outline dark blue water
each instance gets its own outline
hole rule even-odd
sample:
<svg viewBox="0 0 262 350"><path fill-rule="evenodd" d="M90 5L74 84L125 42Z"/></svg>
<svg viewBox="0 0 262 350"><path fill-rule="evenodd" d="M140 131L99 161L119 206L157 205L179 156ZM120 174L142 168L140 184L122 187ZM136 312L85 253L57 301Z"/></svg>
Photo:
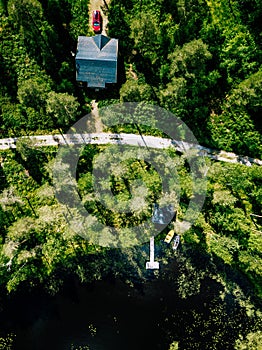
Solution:
<svg viewBox="0 0 262 350"><path fill-rule="evenodd" d="M240 333L244 334L249 332L248 328L252 326L245 310L241 308L234 296L229 294L222 300L219 293L223 291L223 286L210 277L202 280L199 292L186 298L180 298L177 292L177 280L178 266L175 260L166 267L160 270L158 279L147 271L147 281L136 281L137 285L131 286L125 282L111 279L95 282L89 285L81 285L75 280L67 281L59 293L52 297L45 294L42 290L30 292L23 290L6 300L0 300L2 307L0 311L0 334L12 332L16 334L14 350L152 350L168 350L173 340L179 341L179 350L234 350L234 344Z"/></svg>
<svg viewBox="0 0 262 350"><path fill-rule="evenodd" d="M14 315L10 320L8 315L4 316L16 333L15 349L22 350L70 349L73 343L75 349L81 345L89 346L90 350L95 350L162 349L166 349L162 326L164 306L160 291L147 289L140 290L132 288L119 281L114 282L97 282L92 287L75 285L52 298L44 295L27 295L26 293L13 301L8 307L9 315Z"/></svg>

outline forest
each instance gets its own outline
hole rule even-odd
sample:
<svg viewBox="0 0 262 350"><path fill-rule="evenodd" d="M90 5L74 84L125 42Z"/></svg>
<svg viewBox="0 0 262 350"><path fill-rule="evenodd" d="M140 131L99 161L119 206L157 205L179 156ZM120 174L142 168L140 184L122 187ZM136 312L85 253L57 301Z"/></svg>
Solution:
<svg viewBox="0 0 262 350"><path fill-rule="evenodd" d="M150 218L153 203L159 199L162 183L156 168L146 161L132 158L136 151L130 147L130 158L124 161L124 170L112 171L109 185L116 199L123 202L135 198L131 203L135 214L107 209L113 202L108 198L107 207L97 200L93 181L93 161L99 157L98 168L103 169L113 156L109 153L103 158L107 145L85 145L77 164L76 175L78 192L84 206L100 223L122 230L123 236L114 236L107 232L109 241L99 245L74 233L69 224L71 212L75 212L74 203L68 208L54 193L53 170L59 146L37 147L32 135L61 135L92 110L92 100L96 100L101 111L108 106L125 102L135 102L141 105L141 116L146 110L146 106L160 106L184 122L193 133L201 146L262 160L261 111L262 90L261 29L262 3L258 0L112 0L102 9L108 17L107 35L119 39L118 83L112 87L97 91L79 86L75 79L75 55L78 35L91 36L89 0L0 0L0 138L17 137L16 148L0 150L0 349L31 349L20 344L21 325L15 316L12 322L12 306L30 296L52 302L75 285L85 288L110 282L122 287L123 293L132 294L137 302L142 296L163 302L157 306L161 343L148 347L141 332L135 347L116 343L103 348L92 344L99 334L99 325L96 332L91 319L83 342L73 339L69 345L54 345L49 349L155 349L166 350L185 349L230 350L261 349L262 339L262 167L257 164L247 165L204 159L208 169L205 199L201 212L191 228L182 234L177 253L162 241L169 230L167 226L155 239L157 259L162 267L154 272L145 270L145 263L149 258L148 243L120 245L116 242L135 242L132 236L127 236L129 227ZM169 198L175 203L178 220L182 218L194 194L188 159L173 149L168 149L156 156L161 167L171 158L179 180L179 197L175 194ZM131 123L110 127L105 131L163 136L152 127L140 127ZM169 185L177 191L175 178L169 181ZM64 149L63 157L70 158L70 150ZM178 306L173 306L171 294L178 302ZM89 238L94 233L90 227Z"/></svg>

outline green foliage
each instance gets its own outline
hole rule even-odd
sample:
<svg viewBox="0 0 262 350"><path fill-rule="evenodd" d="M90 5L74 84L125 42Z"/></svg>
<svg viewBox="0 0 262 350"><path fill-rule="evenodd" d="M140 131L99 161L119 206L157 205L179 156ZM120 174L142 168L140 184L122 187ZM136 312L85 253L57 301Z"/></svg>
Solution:
<svg viewBox="0 0 262 350"><path fill-rule="evenodd" d="M178 277L177 281L178 287L177 292L178 290L178 294L181 299L185 299L189 298L189 297L200 293L201 284L201 280L202 280L204 276L204 272L197 269L187 260L180 257L178 260L181 265L180 275Z"/></svg>
<svg viewBox="0 0 262 350"><path fill-rule="evenodd" d="M35 79L30 79L20 82L20 83L18 87L17 95L19 102L23 105L27 107L31 107L36 110L39 111L45 107L45 101L47 97L47 94L50 90L50 86L46 86L41 82L39 82Z"/></svg>
<svg viewBox="0 0 262 350"><path fill-rule="evenodd" d="M77 116L79 113L78 108L79 110L79 103L74 96L72 96L67 93L60 93L50 92L46 101L47 105L46 110L49 115L53 118L55 125L61 127L65 125L69 125L70 123L75 121Z"/></svg>
<svg viewBox="0 0 262 350"><path fill-rule="evenodd" d="M131 30L130 29L130 24L128 23L127 16L128 11L126 8L128 6L127 1L125 4L119 4L119 1L112 0L110 6L108 14L108 21L109 19L108 28L108 36L120 39L119 40L119 44L121 51L125 52L129 55L132 48L132 41L130 37ZM125 5L125 11L123 11L122 6Z"/></svg>
<svg viewBox="0 0 262 350"><path fill-rule="evenodd" d="M70 11L71 15L71 20L69 25L70 27L70 36L75 40L77 40L77 37L83 35L83 36L87 36L91 34L88 28L89 28L89 20L88 1L83 1L75 0L73 1L67 1L67 3L69 3L71 7Z"/></svg>
<svg viewBox="0 0 262 350"><path fill-rule="evenodd" d="M88 27L88 2L83 5L81 1L76 1L72 4L62 0L55 4L51 1L42 5L38 0L25 0L21 1L12 0L8 1L8 10L5 15L1 14L0 31L1 42L0 47L0 63L2 72L0 82L0 97L1 127L5 136L18 136L26 133L30 130L50 130L56 126L64 126L66 122L74 121L79 109L79 105L73 98L82 100L81 91L76 98L69 94L75 93L75 76L73 60L70 51L74 50L72 34L68 29L75 31L74 24L79 29L84 26ZM52 23L50 13L55 5L57 12L56 22ZM62 112L59 103L65 105L68 110L67 115ZM55 116L53 108L61 110Z"/></svg>
<svg viewBox="0 0 262 350"><path fill-rule="evenodd" d="M71 344L70 350L89 350L90 349L89 346L86 345L82 346L83 345L78 346L73 344Z"/></svg>
<svg viewBox="0 0 262 350"><path fill-rule="evenodd" d="M234 349L237 350L258 350L262 348L261 343L262 345L262 332L260 331L256 331L258 332L252 332L247 334L247 335L244 340L242 334L239 339L236 342Z"/></svg>
<svg viewBox="0 0 262 350"><path fill-rule="evenodd" d="M53 29L44 18L42 6L37 0L23 0L21 1L13 0L8 1L8 13L13 25L23 39L23 42L30 55L36 57L39 64L43 64L48 69L55 66L53 64L55 60L53 53L53 43L57 41L57 36Z"/></svg>
<svg viewBox="0 0 262 350"><path fill-rule="evenodd" d="M170 344L170 346L169 350L178 350L179 348L179 342L172 342L172 344Z"/></svg>
<svg viewBox="0 0 262 350"><path fill-rule="evenodd" d="M252 1L252 2L248 0L244 0L240 2L236 2L242 23L245 23L248 27L254 34L254 36L258 44L260 41L259 37L260 35L261 30L260 23L260 18L262 13L262 9L261 2L258 0Z"/></svg>
<svg viewBox="0 0 262 350"><path fill-rule="evenodd" d="M250 76L250 74L255 73L259 66L257 59L257 48L253 38L251 34L247 31L246 27L240 26L234 28L231 33L228 29L225 35L225 41L221 49L221 65L220 63L221 68L226 70L227 80L230 85L235 85Z"/></svg>
<svg viewBox="0 0 262 350"><path fill-rule="evenodd" d="M0 337L0 349L3 350L10 350L14 349L13 344L15 336L14 334L9 334L5 337Z"/></svg>
<svg viewBox="0 0 262 350"><path fill-rule="evenodd" d="M126 227L136 225L146 218L151 214L151 203L156 199L160 192L160 179L153 167L141 160L137 160L133 159L134 150L131 147L126 150L121 162L121 166L116 166L114 158L117 151L114 147L110 147L109 152L105 150L94 158L85 159L83 156L80 160L80 169L90 169L90 172L80 173L79 175L78 188L87 208L103 222L116 227ZM109 178L98 178L98 183L94 183L95 178L92 175L91 168L93 171L91 161L95 162L96 174L102 173L106 163L110 170ZM103 206L99 203L94 195L98 191L101 195ZM158 162L163 162L165 158L158 156ZM91 153L86 150L84 154L90 157ZM112 188L113 196L111 194L110 188Z"/></svg>
<svg viewBox="0 0 262 350"><path fill-rule="evenodd" d="M233 90L226 99L222 106L222 114L214 114L210 116L210 123L209 123L213 138L216 143L217 147L229 150L234 150L239 153L258 157L262 157L262 141L260 133L259 120L260 111L259 102L261 98L261 70L244 80Z"/></svg>
<svg viewBox="0 0 262 350"><path fill-rule="evenodd" d="M130 35L133 40L134 44L134 48L146 58L149 58L152 64L154 65L158 59L159 47L159 43L160 31L158 23L158 17L155 13L147 12L149 11L140 13L139 18L134 18L131 23L131 35Z"/></svg>
<svg viewBox="0 0 262 350"><path fill-rule="evenodd" d="M216 70L212 71L208 71L208 62L211 60L212 56L208 49L207 45L200 39L184 44L182 47L177 47L168 57L170 63L168 77L169 75L169 81L164 89L161 90L161 104L166 108L172 111L177 116L186 121L196 135L202 139L204 139L204 132L201 133L198 126L200 122L203 129L208 113L207 102L206 95L210 89L214 88L220 75Z"/></svg>
<svg viewBox="0 0 262 350"><path fill-rule="evenodd" d="M144 82L141 83L137 80L132 80L130 79L125 82L122 86L120 90L120 102L138 102L145 101L149 102L153 100L154 98L152 89L149 85Z"/></svg>

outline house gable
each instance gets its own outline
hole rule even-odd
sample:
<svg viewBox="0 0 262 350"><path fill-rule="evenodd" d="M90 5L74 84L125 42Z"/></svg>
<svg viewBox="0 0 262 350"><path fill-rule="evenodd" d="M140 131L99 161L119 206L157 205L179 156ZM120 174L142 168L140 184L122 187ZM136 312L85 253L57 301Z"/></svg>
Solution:
<svg viewBox="0 0 262 350"><path fill-rule="evenodd" d="M118 39L109 38L100 34L92 37L86 37L82 36L78 37L77 53L75 58L76 64L76 80L79 81L86 82L88 87L97 88L105 88L105 84L110 83L117 83L117 69L118 47Z"/></svg>

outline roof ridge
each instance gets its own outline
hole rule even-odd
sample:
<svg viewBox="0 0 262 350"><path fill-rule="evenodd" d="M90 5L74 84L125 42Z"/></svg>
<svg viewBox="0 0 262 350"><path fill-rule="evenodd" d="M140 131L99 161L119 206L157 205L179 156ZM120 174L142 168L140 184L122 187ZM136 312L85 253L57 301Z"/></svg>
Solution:
<svg viewBox="0 0 262 350"><path fill-rule="evenodd" d="M103 35L104 34L99 34L97 35L92 37L95 44L98 48L101 51L108 43L109 41L110 43L111 38L108 37Z"/></svg>

